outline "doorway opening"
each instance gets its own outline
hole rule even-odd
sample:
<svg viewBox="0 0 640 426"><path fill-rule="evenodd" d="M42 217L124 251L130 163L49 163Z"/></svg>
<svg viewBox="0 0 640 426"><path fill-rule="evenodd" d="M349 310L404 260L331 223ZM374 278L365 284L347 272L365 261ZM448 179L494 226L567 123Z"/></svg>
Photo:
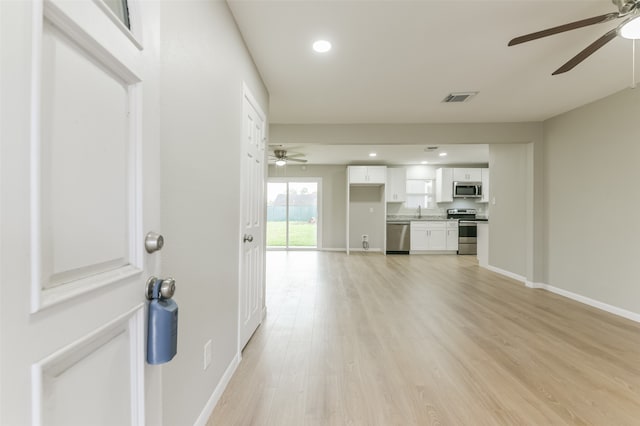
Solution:
<svg viewBox="0 0 640 426"><path fill-rule="evenodd" d="M308 179L292 178L269 179L267 186L267 229L266 233L267 241L266 245L268 249L317 249L320 245L319 237L320 233L320 199L321 179L317 178Z"/></svg>

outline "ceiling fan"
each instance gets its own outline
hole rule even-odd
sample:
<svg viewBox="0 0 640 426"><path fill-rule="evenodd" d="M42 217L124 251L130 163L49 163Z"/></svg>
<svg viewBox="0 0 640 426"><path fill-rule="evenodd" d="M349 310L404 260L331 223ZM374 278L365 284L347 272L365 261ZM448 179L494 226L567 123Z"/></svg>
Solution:
<svg viewBox="0 0 640 426"><path fill-rule="evenodd" d="M609 31L595 41L551 74L556 75L569 71L579 64L599 49L619 35L625 38L634 39L640 39L640 5L640 0L612 0L612 3L617 6L618 11L561 25L532 33L517 37L508 42L508 46L512 46L564 32L580 28L621 18L626 18L615 28Z"/></svg>
<svg viewBox="0 0 640 426"><path fill-rule="evenodd" d="M287 164L287 162L294 162L305 163L308 161L304 159L296 158L297 157L304 156L304 154L299 153L288 155L286 150L282 149L273 149L273 155L270 156L271 159L275 161L276 166L283 166Z"/></svg>

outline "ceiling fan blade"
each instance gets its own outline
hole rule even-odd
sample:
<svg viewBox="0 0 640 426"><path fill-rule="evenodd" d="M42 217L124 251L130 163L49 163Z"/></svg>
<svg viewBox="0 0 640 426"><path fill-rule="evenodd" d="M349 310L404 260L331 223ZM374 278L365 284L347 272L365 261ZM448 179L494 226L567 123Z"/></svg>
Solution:
<svg viewBox="0 0 640 426"><path fill-rule="evenodd" d="M294 154L287 153L287 158L292 158L304 156L306 155L302 153L292 153Z"/></svg>
<svg viewBox="0 0 640 426"><path fill-rule="evenodd" d="M287 157L286 160L287 162L291 161L292 162L298 162L305 163L309 160L293 158Z"/></svg>
<svg viewBox="0 0 640 426"><path fill-rule="evenodd" d="M552 35L592 25L609 21L620 17L618 11L573 22L547 29L517 37L508 42L508 46L511 46L538 39Z"/></svg>
<svg viewBox="0 0 640 426"><path fill-rule="evenodd" d="M555 71L551 75L555 75L563 73L568 71L572 69L613 39L617 36L617 28L615 28L606 33L591 44Z"/></svg>

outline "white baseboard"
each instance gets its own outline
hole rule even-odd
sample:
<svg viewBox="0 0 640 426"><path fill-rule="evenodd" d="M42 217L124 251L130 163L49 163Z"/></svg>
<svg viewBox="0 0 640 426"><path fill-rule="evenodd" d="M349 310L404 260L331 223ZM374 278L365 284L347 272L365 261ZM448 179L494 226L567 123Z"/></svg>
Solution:
<svg viewBox="0 0 640 426"><path fill-rule="evenodd" d="M194 426L205 426L214 409L223 393L236 370L240 362L240 354L238 353L232 360L220 380L195 423Z"/></svg>
<svg viewBox="0 0 640 426"><path fill-rule="evenodd" d="M534 289L538 289L538 288L542 289L546 289L546 287L547 285L543 283L531 282L533 281L526 280L525 283L526 287Z"/></svg>
<svg viewBox="0 0 640 426"><path fill-rule="evenodd" d="M409 254L414 255L414 254L419 255L423 254L426 255L436 255L440 254L453 255L457 255L457 251L445 250L414 250L409 252L411 253Z"/></svg>
<svg viewBox="0 0 640 426"><path fill-rule="evenodd" d="M491 265L487 265L486 268L487 269L497 273L508 277L521 282L526 283L526 278L523 276L513 273L509 271L498 268Z"/></svg>
<svg viewBox="0 0 640 426"><path fill-rule="evenodd" d="M640 314L633 312L584 296L556 287L542 283L530 283L532 288L538 288L546 290L559 295L579 302L607 312L636 322L640 323Z"/></svg>
<svg viewBox="0 0 640 426"><path fill-rule="evenodd" d="M344 252L347 250L344 248L288 248L270 247L265 250L268 251L316 251L339 252Z"/></svg>
<svg viewBox="0 0 640 426"><path fill-rule="evenodd" d="M378 248L371 248L367 250L366 250L362 248L350 248L349 250L353 252L374 252L378 253L382 252L382 249Z"/></svg>

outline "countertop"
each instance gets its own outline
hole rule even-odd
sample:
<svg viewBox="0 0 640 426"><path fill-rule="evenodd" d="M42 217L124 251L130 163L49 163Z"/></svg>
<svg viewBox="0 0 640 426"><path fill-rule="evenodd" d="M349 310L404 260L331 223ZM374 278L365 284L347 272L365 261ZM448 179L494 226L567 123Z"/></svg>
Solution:
<svg viewBox="0 0 640 426"><path fill-rule="evenodd" d="M418 221L446 221L450 220L453 221L457 221L457 219L447 219L446 216L423 216L419 217L413 216L390 216L392 217L387 217L386 222L389 223L399 222Z"/></svg>
<svg viewBox="0 0 640 426"><path fill-rule="evenodd" d="M458 221L458 219L449 219L445 216L435 216L423 216L419 218L415 216L391 216L387 217L386 222L389 223L396 223L416 221ZM475 221L487 223L489 219L486 217L476 217Z"/></svg>

